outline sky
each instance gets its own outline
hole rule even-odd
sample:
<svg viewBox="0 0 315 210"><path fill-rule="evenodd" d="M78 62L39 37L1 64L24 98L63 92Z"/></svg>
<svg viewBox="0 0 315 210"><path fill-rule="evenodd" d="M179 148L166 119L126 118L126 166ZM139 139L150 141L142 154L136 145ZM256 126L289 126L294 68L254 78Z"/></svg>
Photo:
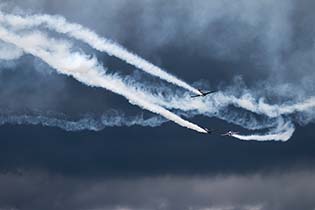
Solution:
<svg viewBox="0 0 315 210"><path fill-rule="evenodd" d="M276 210L315 209L314 192L315 135L314 70L315 56L314 39L315 3L310 0L256 0L213 0L209 1L197 0L130 0L0 0L0 210L64 210L169 210ZM24 26L4 21L2 14L29 18L34 23L35 15L52 15L52 19L81 25L80 32L85 29L115 43L160 68L191 87L219 91L204 98L191 99L192 92L179 85L163 80L162 76L151 75L138 66L103 50L99 41L94 39L89 43L59 31L67 27L62 24L58 31L44 25ZM241 136L225 137L219 135L230 130L239 131ZM214 135L202 134L203 128L215 129Z"/></svg>

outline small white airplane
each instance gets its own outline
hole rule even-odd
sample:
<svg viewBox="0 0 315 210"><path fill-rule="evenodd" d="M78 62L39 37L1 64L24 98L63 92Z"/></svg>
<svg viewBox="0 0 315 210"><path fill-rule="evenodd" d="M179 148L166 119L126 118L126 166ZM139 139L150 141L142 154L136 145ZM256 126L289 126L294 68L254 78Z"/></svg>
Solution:
<svg viewBox="0 0 315 210"><path fill-rule="evenodd" d="M200 95L195 95L191 96L191 98L200 97L204 97L215 92L218 92L216 91L209 91L205 92L200 89L197 90L200 92Z"/></svg>
<svg viewBox="0 0 315 210"><path fill-rule="evenodd" d="M223 134L220 135L222 136L232 136L240 133L238 132L228 131L227 133Z"/></svg>

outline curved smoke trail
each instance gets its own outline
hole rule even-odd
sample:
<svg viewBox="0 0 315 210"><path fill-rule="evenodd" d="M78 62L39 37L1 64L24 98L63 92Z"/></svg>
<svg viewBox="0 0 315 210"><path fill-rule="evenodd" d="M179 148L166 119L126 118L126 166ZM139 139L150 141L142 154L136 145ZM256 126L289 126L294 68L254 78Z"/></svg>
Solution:
<svg viewBox="0 0 315 210"><path fill-rule="evenodd" d="M193 99L186 93L182 95L162 94L159 93L155 94L150 94L144 86L137 87L139 95L144 94L148 100L170 109L180 110L188 113L186 117L189 117L189 113L194 113L194 115L202 115L210 117L216 117L251 130L265 129L269 129L270 131L264 134L250 135L246 136L242 135L234 135L234 137L243 140L257 140L262 141L273 140L286 141L291 137L295 129L290 119L289 115L297 113L306 113L310 111L314 111L315 105L315 98L311 97L303 101L297 103L269 104L262 99L256 99L251 94L247 93L238 98L232 95L229 95L221 91L214 94L210 97ZM236 113L230 113L224 112L230 105L259 115L265 116L265 120L258 121L251 115ZM161 92L170 92L163 87ZM135 86L136 84L132 81L128 82ZM286 121L281 117L286 116Z"/></svg>
<svg viewBox="0 0 315 210"><path fill-rule="evenodd" d="M306 113L315 109L315 98L312 97L298 103L268 104L262 99L256 99L251 95L247 93L239 98L232 95L228 95L223 92L218 92L207 98L193 99L187 94L180 96L174 96L156 95L152 97L148 94L146 94L148 99L156 103L169 109L181 110L187 112L195 112L196 114L205 115L211 117L216 117L251 130L266 129L270 129L270 131L264 134L258 134L245 136L243 135L234 135L233 137L243 140L254 140L263 141L274 140L285 141L290 139L295 129L290 119L283 120L282 116L288 116L297 113ZM266 116L266 121L258 121L253 117L240 114L225 113L219 110L226 110L231 105L256 114Z"/></svg>
<svg viewBox="0 0 315 210"><path fill-rule="evenodd" d="M241 140L248 140L267 141L271 140L280 141L286 141L291 138L295 130L294 125L289 121L287 122L279 122L279 125L274 129L265 134L261 135L253 134L255 135L242 135L236 134L232 135L232 136Z"/></svg>
<svg viewBox="0 0 315 210"><path fill-rule="evenodd" d="M198 90L185 82L179 79L135 54L128 51L128 50L114 42L105 38L100 37L94 32L78 24L74 23L70 23L64 18L59 16L41 15L37 15L26 17L19 16L15 15L5 14L0 12L0 21L11 25L16 29L26 27L33 27L43 25L52 30L54 30L60 33L66 34L72 37L87 43L94 48L100 51L105 52L110 55L114 56L148 73L173 84L186 89L197 94L201 94Z"/></svg>
<svg viewBox="0 0 315 210"><path fill-rule="evenodd" d="M0 26L0 39L6 42L14 45L28 53L41 59L60 73L70 76L87 85L102 87L125 97L131 103L152 112L160 115L184 127L186 127L202 133L206 132L204 129L194 124L183 119L160 106L150 102L143 98L136 95L118 78L112 75L106 75L103 68L97 63L96 59L88 59L87 56L77 53L70 53L71 44L50 39L49 39L39 32L30 34L25 36L20 36L10 32L4 28Z"/></svg>

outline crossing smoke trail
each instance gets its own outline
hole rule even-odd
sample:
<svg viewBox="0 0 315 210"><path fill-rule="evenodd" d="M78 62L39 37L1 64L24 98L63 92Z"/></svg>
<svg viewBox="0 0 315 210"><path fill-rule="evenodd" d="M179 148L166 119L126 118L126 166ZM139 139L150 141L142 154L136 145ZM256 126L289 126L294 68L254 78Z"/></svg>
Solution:
<svg viewBox="0 0 315 210"><path fill-rule="evenodd" d="M193 100L187 95L183 97L170 96L165 100L168 102L163 102L166 96L160 96L155 99L149 99L170 109L176 109L188 112L194 111L199 114L211 117L216 117L251 130L264 129L270 129L270 131L265 134L243 136L245 135L233 135L233 137L243 140L254 140L263 141L274 140L285 141L290 139L295 129L289 117L287 117L285 121L281 116L288 116L295 113L310 115L310 117L314 119L315 103L315 98L311 97L301 102L278 104L271 105L267 103L262 99L258 100L256 99L248 93L238 98L237 98L232 95L228 95L223 92L218 92L211 97ZM219 111L226 109L231 105L260 115L266 116L269 120L261 121L257 121L253 118L240 114L225 113Z"/></svg>
<svg viewBox="0 0 315 210"><path fill-rule="evenodd" d="M0 38L5 42L15 45L28 53L41 59L60 73L70 76L87 85L92 86L102 87L125 97L131 103L145 109L162 116L184 127L186 127L202 133L206 132L204 129L183 119L171 112L134 94L131 89L124 84L121 80L113 75L106 75L103 68L97 63L96 59L88 59L87 56L77 53L70 53L71 44L46 38L44 35L39 32L29 34L24 36L20 36L10 32L4 28L0 26Z"/></svg>
<svg viewBox="0 0 315 210"><path fill-rule="evenodd" d="M311 97L301 102L294 102L279 104L274 104L272 105L267 103L262 99L257 99L251 95L248 90L243 96L238 98L232 95L220 91L209 97L197 99L193 99L187 94L183 95L161 94L156 94L153 96L148 93L145 94L147 99L156 103L169 109L181 110L190 113L194 113L194 115L204 115L210 117L216 117L251 130L264 129L269 129L270 131L265 134L244 136L242 135L234 135L233 137L243 140L257 140L262 141L273 140L286 141L291 137L295 129L289 116L293 114L304 114L314 116L315 106L315 98ZM226 110L231 105L259 115L266 116L267 120L259 121L252 117L240 114L222 112L221 110ZM143 86L137 88L142 91L138 93L141 94L147 90ZM170 92L164 88L159 92ZM281 117L286 115L286 121ZM131 80L128 82L134 84Z"/></svg>
<svg viewBox="0 0 315 210"><path fill-rule="evenodd" d="M194 88L185 82L168 73L135 54L128 51L128 50L114 42L105 38L102 38L92 31L78 24L72 23L67 22L65 18L58 16L41 15L37 15L25 17L14 15L5 14L0 12L0 21L12 25L16 29L26 27L35 27L43 24L43 25L52 30L65 34L87 43L94 48L98 50L121 59L130 64L148 73L173 84L186 89L199 95L201 93L195 88Z"/></svg>
<svg viewBox="0 0 315 210"><path fill-rule="evenodd" d="M284 120L281 116L298 112L304 112L315 107L309 100L293 105L271 105L252 101L248 101L249 106L246 106L243 99L240 107L237 103L236 104L233 96L224 96L230 99L225 98L225 104L222 97L224 93L218 93L209 99L202 99L199 101L193 101L187 95L186 99L170 99L169 103L159 103L164 98L157 98L155 102L161 105L166 105L167 108L172 109L183 110L187 112L193 112L193 115L204 115L210 117L215 117L240 126L250 130L269 129L269 132L263 134L245 135L233 135L236 139L245 140L270 141L270 140L285 141L291 138L295 130L295 129L290 119ZM250 115L238 113L229 113L220 111L228 108L229 105L235 105L256 114L265 115L267 119L258 121ZM264 109L261 107L268 107L271 109Z"/></svg>
<svg viewBox="0 0 315 210"><path fill-rule="evenodd" d="M196 112L196 114L204 115L212 117L219 111L226 109L231 106L270 118L275 118L295 114L307 114L310 118L315 119L315 97L309 97L303 100L291 100L287 102L283 102L278 104L271 104L267 102L265 98L261 97L259 98L255 97L254 92L245 88L244 90L234 86L228 88L234 91L228 90L229 91L221 90L214 93L207 97L191 98L190 93L182 93L176 94L171 88L164 86L155 87L156 85L148 83L144 84L140 84L131 77L124 80L128 84L136 88L138 95L141 95L152 102L169 109L180 110L186 112ZM226 119L223 114L215 115L215 117ZM240 96L236 97L239 92L244 92ZM155 93L151 93L153 89Z"/></svg>

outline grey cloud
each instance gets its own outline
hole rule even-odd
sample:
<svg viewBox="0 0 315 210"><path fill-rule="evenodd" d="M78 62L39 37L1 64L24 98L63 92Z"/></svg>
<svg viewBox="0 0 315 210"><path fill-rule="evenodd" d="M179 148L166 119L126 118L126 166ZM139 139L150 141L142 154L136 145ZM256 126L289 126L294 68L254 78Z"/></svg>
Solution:
<svg viewBox="0 0 315 210"><path fill-rule="evenodd" d="M315 187L314 183L315 173L311 170L293 170L295 171L275 172L266 174L262 173L242 175L222 175L206 177L192 176L174 176L152 177L124 178L112 178L93 180L70 177L64 177L56 175L49 175L37 172L13 174L9 173L0 175L0 182L1 186L0 195L0 208L21 210L26 209L65 209L70 210L75 209L79 210L114 209L182 209L199 209L238 210L292 210L296 209L311 210L315 209L315 202L313 198Z"/></svg>

